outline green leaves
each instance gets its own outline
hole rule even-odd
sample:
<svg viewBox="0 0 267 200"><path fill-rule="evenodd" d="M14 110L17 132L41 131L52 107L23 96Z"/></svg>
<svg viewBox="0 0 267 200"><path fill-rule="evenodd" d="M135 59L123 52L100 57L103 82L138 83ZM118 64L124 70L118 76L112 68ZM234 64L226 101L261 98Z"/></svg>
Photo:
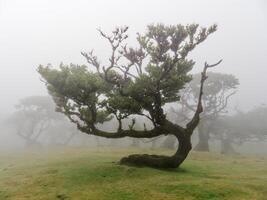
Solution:
<svg viewBox="0 0 267 200"><path fill-rule="evenodd" d="M75 112L75 115L89 123L94 123L101 122L105 121L104 117L108 118L106 117L110 114L104 114L105 112L99 110L99 117L96 110L100 103L99 98L100 95L105 93L110 90L111 87L105 82L100 77L97 73L94 73L87 70L86 66L80 66L71 64L70 66L65 65L61 64L59 70L53 69L49 66L45 67L39 65L38 71L46 81L48 90L53 97L57 106L58 111L62 112L69 116Z"/></svg>
<svg viewBox="0 0 267 200"><path fill-rule="evenodd" d="M190 24L186 26L180 25L181 24L168 26L163 24L152 25L147 26L147 33L137 35L138 48L128 47L124 43L128 36L126 32L128 28L116 28L111 35L106 34L99 30L101 36L107 40L111 47L111 55L106 66L101 66L100 62L93 52L86 53L82 53L91 67L95 67L95 71L91 71L84 65L65 65L61 64L58 69L53 68L49 65L45 67L39 66L38 71L46 83L48 91L52 96L57 106L57 110L68 116L73 122L78 123L82 122L87 126L92 127L97 123L102 123L110 118L112 114L124 118L136 114L140 114L144 111L148 112L151 118L157 120L152 123L161 123L166 118L161 107L168 103L180 100L179 92L191 79L189 73L194 65L194 61L186 59L187 55L200 43L206 39L208 35L217 30L215 25L208 28L199 28L199 24Z"/></svg>
<svg viewBox="0 0 267 200"><path fill-rule="evenodd" d="M139 102L130 97L122 96L118 94L114 94L116 95L110 95L106 101L105 99L105 106L110 113L115 113L119 112L121 115L126 116L133 114L141 113L142 108Z"/></svg>

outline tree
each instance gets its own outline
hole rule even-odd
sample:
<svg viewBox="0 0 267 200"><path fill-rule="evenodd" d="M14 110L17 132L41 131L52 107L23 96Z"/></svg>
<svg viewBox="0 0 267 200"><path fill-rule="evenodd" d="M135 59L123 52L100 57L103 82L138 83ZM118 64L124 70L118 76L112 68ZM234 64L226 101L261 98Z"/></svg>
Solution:
<svg viewBox="0 0 267 200"><path fill-rule="evenodd" d="M225 154L231 153L235 153L235 148L234 150L233 144L240 145L244 144L246 142L250 142L257 141L255 142L263 141L267 140L267 106L259 106L247 112L243 112L239 111L231 116L225 116L218 119L216 123L216 130L224 134L218 134L221 138L221 152Z"/></svg>
<svg viewBox="0 0 267 200"><path fill-rule="evenodd" d="M239 117L238 115L228 116L230 115L226 115L224 116L220 116L215 119L209 124L208 128L208 132L212 141L213 140L214 141L219 140L221 144L221 153L224 154L235 154L236 152L233 147L233 143L239 143L238 139L239 135L239 134L236 129L231 129L233 128L237 125L238 126L242 121ZM231 123L236 123L236 125L232 126L233 124Z"/></svg>
<svg viewBox="0 0 267 200"><path fill-rule="evenodd" d="M171 107L167 110L166 115L167 119L176 124L181 124L179 125L185 126L188 119L190 119L190 117L192 113L189 109L184 109L184 106L177 108L177 105L176 108L172 107ZM169 149L175 149L177 145L177 141L172 135L168 135L165 140L162 142L161 147Z"/></svg>
<svg viewBox="0 0 267 200"><path fill-rule="evenodd" d="M253 141L266 141L267 139L267 106L265 105L261 105L251 110L246 113L243 113L245 120L245 125L247 134L244 135L248 135L247 140ZM245 138L243 141L244 143L246 140ZM241 130L240 133L242 130L241 128Z"/></svg>
<svg viewBox="0 0 267 200"><path fill-rule="evenodd" d="M198 131L199 141L194 150L203 151L209 151L209 140L211 134L224 134L217 131L216 120L223 115L227 113L227 107L230 97L236 93L236 89L239 83L238 79L234 75L228 74L217 73L209 72L208 77L205 89L204 87L203 104L204 110L201 116L201 120L198 126ZM196 108L198 99L199 91L199 81L201 78L201 74L194 75L192 80L183 91L181 97L181 108L178 114L184 117L179 117L183 120L189 119L190 113L194 112Z"/></svg>
<svg viewBox="0 0 267 200"><path fill-rule="evenodd" d="M91 68L89 69L84 65L60 65L59 69L54 69L51 65L45 66L39 66L38 70L47 86L48 91L52 95L57 107L57 111L64 113L72 122L76 124L78 129L88 134L109 138L121 138L125 137L140 138L153 138L162 135L174 135L180 143L176 153L172 156L142 155L131 155L121 159L121 164L128 164L145 165L153 167L162 167L177 168L186 158L191 149L191 136L199 121L202 110L202 105L201 101L204 82L207 78L206 73L207 69L218 65L221 61L213 65L205 64L200 82L200 88L198 105L194 115L185 127L172 123L166 119L166 115L164 111L164 106L168 103L175 102L180 99L179 92L191 79L189 73L194 65L194 61L187 58L188 53L201 43L212 33L216 31L216 25L206 28L199 28L198 24L168 26L161 24L156 25L148 25L145 35L137 34L138 48L128 47L125 42L128 37L127 33L128 27L121 27L114 30L111 35L107 35L103 31L99 30L101 36L107 40L111 47L111 55L107 64L103 65L95 55L93 51L81 54L85 57ZM144 117L150 120L152 128L148 129L146 124L143 125L143 130L135 130L136 119L133 119L131 124L125 130L122 126L122 121L126 119L138 115ZM98 125L107 121L111 120L112 116L116 118L118 126L116 131L105 131L100 129Z"/></svg>
<svg viewBox="0 0 267 200"><path fill-rule="evenodd" d="M53 122L58 121L63 119L63 117L54 111L55 107L52 100L49 96L30 96L20 100L16 107L17 111L13 113L13 115L8 119L9 123L15 124L16 130L17 135L18 135L26 141L26 146L39 146L41 145L38 140L42 133L46 130L51 126Z"/></svg>

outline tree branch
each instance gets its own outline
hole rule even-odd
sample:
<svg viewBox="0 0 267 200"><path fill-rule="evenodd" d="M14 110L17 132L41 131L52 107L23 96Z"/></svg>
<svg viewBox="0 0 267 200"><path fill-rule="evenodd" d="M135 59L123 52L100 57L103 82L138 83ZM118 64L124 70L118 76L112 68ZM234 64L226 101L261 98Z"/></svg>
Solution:
<svg viewBox="0 0 267 200"><path fill-rule="evenodd" d="M200 87L199 95L198 100L197 108L193 117L189 123L187 123L186 127L187 131L188 129L191 135L192 134L194 129L195 129L198 124L200 120L200 115L203 111L202 101L203 91L204 83L207 78L207 70L210 68L212 68L218 65L223 61L221 60L216 63L211 65L207 64L207 62L205 62L204 68L201 74Z"/></svg>

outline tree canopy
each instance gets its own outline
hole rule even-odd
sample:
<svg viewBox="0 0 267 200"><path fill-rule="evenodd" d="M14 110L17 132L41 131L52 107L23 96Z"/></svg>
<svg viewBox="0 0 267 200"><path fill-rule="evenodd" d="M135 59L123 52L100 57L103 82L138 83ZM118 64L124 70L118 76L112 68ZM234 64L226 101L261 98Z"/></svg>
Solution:
<svg viewBox="0 0 267 200"><path fill-rule="evenodd" d="M158 24L156 25L149 25L145 34L137 34L137 47L129 47L126 41L128 37L127 33L128 27L117 27L109 36L99 29L100 35L107 40L111 48L111 54L107 63L102 64L92 50L88 53L82 52L87 61L90 66L72 64L68 65L61 64L57 70L50 65L46 66L39 66L38 70L46 84L49 92L52 95L57 107L57 111L64 113L82 131L89 134L110 138L132 137L139 138L150 138L158 136L162 134L166 135L171 134L177 137L180 145L175 157L165 158L163 162L159 162L158 157L143 157L135 156L131 157L137 162L153 166L167 166L177 167L184 160L191 148L190 137L192 133L199 121L199 116L202 111L201 99L204 81L207 79L206 72L208 68L215 66L221 62L211 65L205 63L200 82L199 100L193 118L183 127L172 123L166 119L166 114L163 107L167 103L176 102L180 100L179 92L192 78L189 73L192 69L195 63L193 60L187 58L188 54L197 46L201 43L212 33L216 31L216 25L213 25L208 28L201 28L196 24L191 24L186 26L180 25L169 25ZM133 119L131 124L128 129L122 129L122 120L138 115L148 118L153 125L149 130L144 123L144 130L135 130L135 120ZM117 118L118 124L117 131L113 132L100 130L96 125L108 121L113 117ZM182 152L184 156L179 156Z"/></svg>

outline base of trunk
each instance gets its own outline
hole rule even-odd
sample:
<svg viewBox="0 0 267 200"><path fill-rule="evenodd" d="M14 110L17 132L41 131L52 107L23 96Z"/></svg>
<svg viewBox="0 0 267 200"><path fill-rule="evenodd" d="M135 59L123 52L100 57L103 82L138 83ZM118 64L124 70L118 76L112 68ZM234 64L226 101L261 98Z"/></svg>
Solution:
<svg viewBox="0 0 267 200"><path fill-rule="evenodd" d="M141 166L146 166L154 168L176 168L180 166L186 158L191 149L192 149L190 133L184 137L179 136L181 137L176 136L179 144L177 150L174 155L170 156L158 155L138 154L130 155L127 157L125 157L120 160L120 164L130 165Z"/></svg>
<svg viewBox="0 0 267 200"><path fill-rule="evenodd" d="M177 168L178 166L176 160L174 156L167 156L157 155L139 154L134 154L132 155L127 156L129 157L125 157L120 160L120 164L128 165L141 166L146 166L156 168Z"/></svg>

